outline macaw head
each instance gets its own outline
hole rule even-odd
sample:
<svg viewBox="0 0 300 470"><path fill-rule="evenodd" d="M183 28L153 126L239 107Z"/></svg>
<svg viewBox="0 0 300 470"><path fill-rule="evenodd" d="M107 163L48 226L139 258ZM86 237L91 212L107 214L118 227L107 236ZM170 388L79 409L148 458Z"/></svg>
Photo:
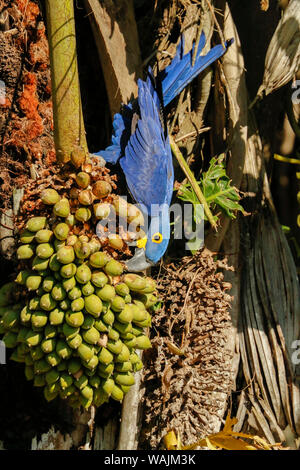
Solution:
<svg viewBox="0 0 300 470"><path fill-rule="evenodd" d="M137 248L133 257L125 263L129 272L140 272L156 264L163 256L167 248L170 237L170 226L169 213L166 214L164 210L156 216L152 217L147 234L143 239L137 241Z"/></svg>

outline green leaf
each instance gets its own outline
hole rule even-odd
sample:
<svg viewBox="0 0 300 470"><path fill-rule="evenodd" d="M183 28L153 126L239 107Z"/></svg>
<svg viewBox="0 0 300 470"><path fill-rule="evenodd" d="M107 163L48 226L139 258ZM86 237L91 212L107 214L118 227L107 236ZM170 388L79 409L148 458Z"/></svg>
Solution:
<svg viewBox="0 0 300 470"><path fill-rule="evenodd" d="M235 187L231 185L231 181L227 175L223 159L223 157L212 158L207 172L203 173L201 180L198 183L208 204L211 211L216 213L221 210L227 216L232 219L235 218L238 211L244 213L243 207L239 204L240 198L238 191ZM177 196L185 202L193 203L194 210L199 201L193 189L189 183L188 183L181 186ZM214 219L218 221L218 215L214 215ZM203 220L207 220L205 215Z"/></svg>

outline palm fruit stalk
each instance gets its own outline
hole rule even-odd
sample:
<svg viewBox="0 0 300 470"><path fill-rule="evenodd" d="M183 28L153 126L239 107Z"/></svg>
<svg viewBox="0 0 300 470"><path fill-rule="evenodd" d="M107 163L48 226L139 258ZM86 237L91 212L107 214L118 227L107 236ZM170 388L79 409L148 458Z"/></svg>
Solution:
<svg viewBox="0 0 300 470"><path fill-rule="evenodd" d="M7 347L12 350L10 359L23 363L26 378L42 390L47 401L60 397L73 407L98 407L110 399L121 401L135 381L134 374L142 368L142 363L136 351L152 347L146 332L151 323L151 313L157 300L155 282L150 278L124 272L122 257L126 250L126 243L118 233L105 238L96 236L96 223L111 212L115 211L118 217L136 225L142 225L142 216L140 211L112 193L116 186L108 171L97 158L91 159L87 151L79 95L73 100L74 89L79 92L76 61L71 67L73 83L64 96L65 108L60 108L61 92L57 84L62 75L68 84L70 54L76 58L73 10L73 1L50 0L46 2L53 83L54 87L53 99L54 105L55 142L59 166L56 173L67 184L40 189L38 209L33 217L23 219L19 232L19 243L16 254L19 264L15 280L0 288L0 334ZM74 134L63 131L65 125L74 130ZM71 117L80 124L80 131L73 122ZM65 42L67 35L70 42Z"/></svg>

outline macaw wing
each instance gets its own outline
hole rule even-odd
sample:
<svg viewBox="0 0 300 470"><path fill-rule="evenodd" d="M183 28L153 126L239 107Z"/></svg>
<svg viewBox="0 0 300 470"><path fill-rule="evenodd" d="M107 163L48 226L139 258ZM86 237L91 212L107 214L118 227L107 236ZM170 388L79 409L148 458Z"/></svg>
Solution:
<svg viewBox="0 0 300 470"><path fill-rule="evenodd" d="M197 54L194 65L192 67L192 62L195 44L193 48L178 61L177 53L175 57L175 61L174 65L173 62L161 72L162 88L163 92L164 106L168 105L196 76L211 64L223 55L232 42L232 40L226 42L224 47L220 44L214 47L205 55L201 55L201 53L205 44L205 34L202 32L197 50Z"/></svg>
<svg viewBox="0 0 300 470"><path fill-rule="evenodd" d="M94 154L103 157L105 161L109 163L116 164L119 159L124 153L126 145L130 136L131 122L133 113L131 104L130 104L123 107L122 113L115 113L113 120L113 132L111 140L112 141L111 145L104 150L102 150Z"/></svg>
<svg viewBox="0 0 300 470"><path fill-rule="evenodd" d="M153 97L147 83L140 80L138 81L139 91L138 97L140 110L140 118L134 133L130 138L127 146L125 150L125 156L119 161L124 172L129 190L136 201L145 206L149 214L151 214L151 206L155 204L158 205L169 202L170 187L172 195L173 183L173 170L171 153L169 150L169 141L165 139L158 111Z"/></svg>

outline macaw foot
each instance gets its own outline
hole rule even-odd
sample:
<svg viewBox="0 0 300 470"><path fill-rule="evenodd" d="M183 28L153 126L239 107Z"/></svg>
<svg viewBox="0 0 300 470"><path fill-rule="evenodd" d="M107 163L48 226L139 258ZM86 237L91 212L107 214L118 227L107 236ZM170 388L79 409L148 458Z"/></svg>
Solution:
<svg viewBox="0 0 300 470"><path fill-rule="evenodd" d="M141 272L147 269L148 268L153 267L155 264L146 258L145 251L143 248L137 248L133 257L127 261L125 262L125 266L128 271L131 272L136 273Z"/></svg>

